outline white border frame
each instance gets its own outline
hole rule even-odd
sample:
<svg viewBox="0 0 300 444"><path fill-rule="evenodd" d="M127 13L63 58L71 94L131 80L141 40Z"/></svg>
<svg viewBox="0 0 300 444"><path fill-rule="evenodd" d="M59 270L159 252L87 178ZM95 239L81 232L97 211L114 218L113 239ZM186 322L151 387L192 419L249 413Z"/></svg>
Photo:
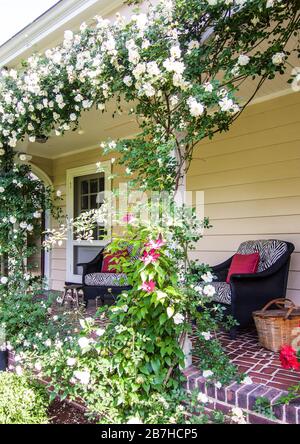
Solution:
<svg viewBox="0 0 300 444"><path fill-rule="evenodd" d="M93 241L92 243L88 241L74 241L73 236L73 232L71 229L68 234L66 249L66 282L82 283L82 276L73 274L74 258L74 246L80 245L81 246L99 246L101 247L107 245L110 241L109 236L107 240L99 241ZM67 170L66 185L66 208L67 216L70 221L74 216L74 178L84 176L86 176L97 173L95 163ZM105 193L111 192L111 182L108 178L111 174L111 160L101 162L101 168L105 175Z"/></svg>
<svg viewBox="0 0 300 444"><path fill-rule="evenodd" d="M49 251L45 250L44 255L44 271L46 282L46 288L47 290L51 289L51 264L52 260L51 251ZM32 173L34 174L47 186L53 187L53 185L52 181L48 175L40 168L33 163L30 162L30 165ZM51 214L49 209L45 213L45 228L46 230L51 229Z"/></svg>

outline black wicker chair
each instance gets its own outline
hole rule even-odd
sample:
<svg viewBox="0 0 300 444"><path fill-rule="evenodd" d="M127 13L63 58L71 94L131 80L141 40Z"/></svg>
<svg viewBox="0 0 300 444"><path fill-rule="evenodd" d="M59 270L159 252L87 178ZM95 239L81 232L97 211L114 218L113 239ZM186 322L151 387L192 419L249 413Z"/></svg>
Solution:
<svg viewBox="0 0 300 444"><path fill-rule="evenodd" d="M268 302L276 298L284 298L286 294L290 260L291 255L295 248L292 243L276 240L259 240L257 241L248 241L241 244L237 252L240 254L248 254L259 252L260 258L258 268L258 272L253 274L235 274L231 275L229 285L226 281L228 272L233 256L221 264L212 267L212 271L218 280L211 283L215 287L216 293L213 298L214 302L220 303L225 309L225 315L231 315L236 320L241 328L247 327L253 323L253 319L252 315L253 311L261 309ZM237 327L231 329L230 335L233 340L236 337Z"/></svg>
<svg viewBox="0 0 300 444"><path fill-rule="evenodd" d="M94 259L87 263L80 263L76 265L83 267L82 281L85 304L87 305L89 300L98 298L101 298L102 303L110 304L114 302L117 296L125 290L129 290L130 286L126 284L126 275L119 273L101 273L104 252L106 247L103 247Z"/></svg>

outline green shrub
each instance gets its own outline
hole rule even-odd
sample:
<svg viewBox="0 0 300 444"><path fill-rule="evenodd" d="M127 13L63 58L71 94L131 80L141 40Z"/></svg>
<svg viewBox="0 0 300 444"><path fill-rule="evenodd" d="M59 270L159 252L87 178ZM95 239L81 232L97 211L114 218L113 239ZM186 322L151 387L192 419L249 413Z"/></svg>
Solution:
<svg viewBox="0 0 300 444"><path fill-rule="evenodd" d="M26 376L19 376L15 374L7 372L0 372L0 424L44 424L48 422L47 412L48 402L48 398L46 390L41 386L30 382Z"/></svg>

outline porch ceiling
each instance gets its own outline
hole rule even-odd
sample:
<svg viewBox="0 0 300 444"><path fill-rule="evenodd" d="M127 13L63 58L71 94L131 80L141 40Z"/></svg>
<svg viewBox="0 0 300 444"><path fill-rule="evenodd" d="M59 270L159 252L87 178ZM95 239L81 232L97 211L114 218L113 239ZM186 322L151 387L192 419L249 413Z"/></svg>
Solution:
<svg viewBox="0 0 300 444"><path fill-rule="evenodd" d="M138 132L138 126L133 116L128 116L127 112L131 105L124 105L124 114L111 117L115 108L113 100L107 107L107 111L103 114L95 109L85 112L81 117L79 129L83 132L81 135L76 131L69 131L62 137L57 137L53 133L45 144L33 143L26 141L18 145L17 149L38 156L53 159L73 153L77 151L86 150L98 146L101 142L111 138L120 138L130 136ZM283 75L277 75L275 79L266 81L256 96L252 104L284 95L293 92L291 87L286 81L290 78L292 67ZM254 92L257 84L256 80L249 79L240 86L239 96L247 98ZM292 37L289 43L287 50L297 47L297 37ZM291 66L298 66L299 62L295 54L290 60Z"/></svg>

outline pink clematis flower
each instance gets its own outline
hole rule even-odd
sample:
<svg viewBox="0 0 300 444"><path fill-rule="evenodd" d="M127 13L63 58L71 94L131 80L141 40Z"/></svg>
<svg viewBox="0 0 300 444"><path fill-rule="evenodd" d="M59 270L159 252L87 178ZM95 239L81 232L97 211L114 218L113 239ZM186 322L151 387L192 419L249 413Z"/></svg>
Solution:
<svg viewBox="0 0 300 444"><path fill-rule="evenodd" d="M151 249L156 250L160 248L165 245L165 241L163 240L161 235L159 235L158 239L154 240L150 240L145 246L151 248Z"/></svg>
<svg viewBox="0 0 300 444"><path fill-rule="evenodd" d="M133 222L134 218L134 216L132 214L128 213L122 217L122 222L129 224Z"/></svg>
<svg viewBox="0 0 300 444"><path fill-rule="evenodd" d="M156 283L152 280L148 281L147 283L147 281L143 282L143 283L141 288L148 293L150 293L154 291L156 286Z"/></svg>
<svg viewBox="0 0 300 444"><path fill-rule="evenodd" d="M156 249L152 249L149 251L144 251L143 255L141 259L145 264L146 265L150 265L148 264L154 263L157 261L160 256L161 255L154 250Z"/></svg>

